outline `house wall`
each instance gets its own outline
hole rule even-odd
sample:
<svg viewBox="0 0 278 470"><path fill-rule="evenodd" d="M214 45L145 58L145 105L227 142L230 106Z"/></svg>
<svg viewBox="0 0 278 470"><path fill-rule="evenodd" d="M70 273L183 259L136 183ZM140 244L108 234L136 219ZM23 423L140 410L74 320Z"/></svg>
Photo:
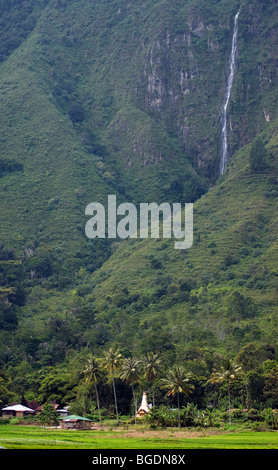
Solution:
<svg viewBox="0 0 278 470"><path fill-rule="evenodd" d="M2 417L15 417L20 418L26 416L24 412L23 411L19 411L9 410L7 411L2 411ZM32 415L32 413L29 414Z"/></svg>
<svg viewBox="0 0 278 470"><path fill-rule="evenodd" d="M11 417L16 416L16 412L11 410L12 411L2 411L2 417Z"/></svg>
<svg viewBox="0 0 278 470"><path fill-rule="evenodd" d="M65 428L66 429L86 429L90 427L91 423L83 422L85 421L70 421L66 422L62 422L61 427Z"/></svg>

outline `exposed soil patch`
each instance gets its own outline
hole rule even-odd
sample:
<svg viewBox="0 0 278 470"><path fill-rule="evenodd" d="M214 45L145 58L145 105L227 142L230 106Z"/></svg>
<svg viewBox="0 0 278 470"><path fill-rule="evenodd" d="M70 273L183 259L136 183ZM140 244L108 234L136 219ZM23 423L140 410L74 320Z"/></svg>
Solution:
<svg viewBox="0 0 278 470"><path fill-rule="evenodd" d="M134 429L125 431L121 429L113 429L113 438L135 438L158 439L181 439L198 438L218 435L226 433L225 431L215 430L216 429L208 430L203 430L199 431L191 430L179 430L170 428L163 430L154 430ZM108 432L112 429L106 429L102 428L102 430ZM112 437L110 436L102 435L104 436L99 435L98 437Z"/></svg>

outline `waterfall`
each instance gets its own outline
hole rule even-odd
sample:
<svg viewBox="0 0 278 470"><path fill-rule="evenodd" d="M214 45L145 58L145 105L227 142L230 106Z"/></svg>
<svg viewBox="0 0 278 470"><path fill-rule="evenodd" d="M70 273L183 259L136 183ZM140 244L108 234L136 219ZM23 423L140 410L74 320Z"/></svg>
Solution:
<svg viewBox="0 0 278 470"><path fill-rule="evenodd" d="M234 27L231 52L229 66L230 71L227 86L224 103L222 108L221 117L222 128L221 137L221 149L220 172L221 176L225 172L228 161L228 129L227 114L227 110L231 95L231 92L235 74L236 58L237 54L238 32L238 21L240 10L236 15L234 21Z"/></svg>

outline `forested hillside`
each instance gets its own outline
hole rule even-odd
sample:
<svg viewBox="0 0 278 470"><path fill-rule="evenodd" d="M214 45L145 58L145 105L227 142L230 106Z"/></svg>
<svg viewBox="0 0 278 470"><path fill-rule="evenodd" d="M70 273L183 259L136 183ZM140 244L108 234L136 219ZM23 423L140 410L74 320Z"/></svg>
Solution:
<svg viewBox="0 0 278 470"><path fill-rule="evenodd" d="M82 366L88 353L101 358L110 347L118 348L124 356L144 357L151 352L158 354L165 369L175 364L182 364L193 373L201 388L217 363L216 353L238 359L249 373L256 373L267 385L254 400L278 405L275 396L278 378L277 322L278 304L278 226L277 211L278 177L277 0L129 0L25 0L0 0L0 82L1 86L0 141L0 370L0 404L19 400L23 395L29 399L56 399L64 404L77 401L84 392ZM189 250L175 250L173 240L159 239L130 240L88 239L85 234L85 207L96 200L106 206L108 194L116 195L119 202L194 203L194 244ZM226 93L235 14L239 13L235 77L228 109L228 139L229 165L224 175L220 176L221 113ZM122 392L122 410L126 410L131 397L129 388L118 379ZM111 395L110 385L103 379L103 406L108 406ZM148 380L143 386L152 388Z"/></svg>

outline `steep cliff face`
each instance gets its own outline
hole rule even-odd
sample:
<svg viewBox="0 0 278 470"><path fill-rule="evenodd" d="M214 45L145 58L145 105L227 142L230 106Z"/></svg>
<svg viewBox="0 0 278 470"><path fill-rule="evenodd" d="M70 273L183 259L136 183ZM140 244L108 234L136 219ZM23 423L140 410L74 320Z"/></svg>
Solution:
<svg viewBox="0 0 278 470"><path fill-rule="evenodd" d="M1 155L24 166L25 171L4 175L2 199L9 201L2 215L9 234L13 225L12 206L20 206L19 223L28 235L32 221L40 219L45 207L49 207L47 232L52 225L54 237L59 226L61 236L65 233L64 221L68 216L71 227L84 226L83 214L85 205L93 200L106 198L108 191L136 202L144 200L195 201L219 177L220 118L227 85L234 18L240 7L236 70L228 110L228 139L230 163L235 152L274 122L277 115L277 1L220 0L200 1L141 0L137 1L109 0L61 0L29 2L15 2L7 8L7 2L2 1L0 6L7 24L14 24L17 35L13 43L8 41L9 27L5 29L2 43L0 77L2 89L1 125L3 129ZM76 239L79 244L81 235L77 230ZM71 238L71 228L66 238ZM36 199L35 205L29 201Z"/></svg>
<svg viewBox="0 0 278 470"><path fill-rule="evenodd" d="M230 23L232 13L231 4L228 12L224 10L225 15L220 16L218 11L211 6L208 17L208 6L189 4L178 5L176 10L172 10L172 16L159 33L159 37L149 46L148 55L144 71L145 81L145 94L144 107L161 125L166 127L167 131L177 136L186 154L191 155L196 165L200 168L204 168L207 175L212 176L217 155L218 135L218 119L223 96L225 92L225 69L230 47Z"/></svg>
<svg viewBox="0 0 278 470"><path fill-rule="evenodd" d="M246 144L259 133L267 128L266 123L274 122L277 117L277 56L274 52L277 48L277 1L272 2L262 1L242 2L240 17L238 66L233 94L229 111L230 119L230 142L232 151Z"/></svg>
<svg viewBox="0 0 278 470"><path fill-rule="evenodd" d="M214 179L218 174L218 166L220 139L220 117L227 85L229 70L229 59L232 42L234 16L240 7L237 55L235 77L228 109L229 129L229 151L231 155L263 129L265 122L276 118L277 88L277 60L273 52L277 47L277 17L276 2L226 2L189 2L182 5L177 2L174 9L170 10L160 31L147 48L143 72L140 76L143 99L139 105L171 133L177 136L187 154L191 155L199 168L203 168L206 175Z"/></svg>
<svg viewBox="0 0 278 470"><path fill-rule="evenodd" d="M125 2L121 1L65 2L51 3L42 19L38 32L44 55L51 69L52 78L49 85L62 101L66 113L74 94L86 109L86 116L79 127L88 129L101 140L104 147L109 144L110 124L128 103L145 115L146 133L151 119L167 136L175 139L176 145L160 158L160 139L154 139L152 148L144 149L144 157L142 161L142 152L131 132L127 132L125 139L130 157L121 161L124 172L128 166L131 177L136 178L138 174L131 162L135 154L141 166L138 176L149 175L150 170L142 167L160 163L168 159L175 165L189 157L196 169L214 182L219 173L220 129L220 117L227 85L234 18L240 7L237 65L234 84L228 109L229 125L229 151L231 155L263 129L264 124L275 117L277 77L276 73L277 63L274 52L277 46L276 24L277 18L276 2L225 0L205 2L181 1L172 2L157 0L153 1ZM119 145L118 151L125 153L125 149ZM175 152L177 144L182 152Z"/></svg>

